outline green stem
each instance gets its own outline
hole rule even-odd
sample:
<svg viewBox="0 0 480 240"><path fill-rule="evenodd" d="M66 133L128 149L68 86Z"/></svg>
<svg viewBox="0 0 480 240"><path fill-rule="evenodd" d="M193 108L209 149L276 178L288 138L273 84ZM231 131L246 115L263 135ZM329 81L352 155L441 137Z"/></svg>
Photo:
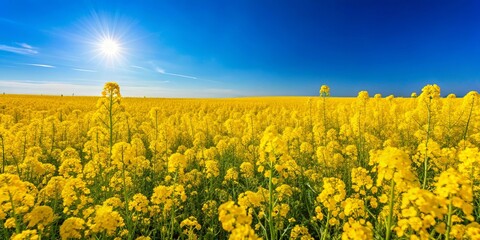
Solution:
<svg viewBox="0 0 480 240"><path fill-rule="evenodd" d="M55 124L53 120L52 121L52 132L51 147L51 152L53 152L55 144L55 133L56 129L55 128Z"/></svg>
<svg viewBox="0 0 480 240"><path fill-rule="evenodd" d="M445 235L447 240L449 239L450 231L451 231L452 219L452 200L450 196L449 197L449 201L450 199L448 208L447 223L447 228L446 233Z"/></svg>
<svg viewBox="0 0 480 240"><path fill-rule="evenodd" d="M155 140L159 139L158 138L158 112L159 111L155 110Z"/></svg>
<svg viewBox="0 0 480 240"><path fill-rule="evenodd" d="M275 234L273 223L273 215L272 217L273 211L273 207L274 209L273 203L274 205L273 196L273 180L272 182L273 174L273 164L274 163L270 162L270 166L269 185L269 223L270 239L276 239Z"/></svg>
<svg viewBox="0 0 480 240"><path fill-rule="evenodd" d="M109 138L110 156L112 155L113 139L113 92L110 92L109 103L109 110L108 108L109 116Z"/></svg>
<svg viewBox="0 0 480 240"><path fill-rule="evenodd" d="M386 240L390 240L391 239L392 225L393 218L393 214L394 194L395 181L392 178L391 181L390 197L389 202L389 214L387 219L386 232Z"/></svg>
<svg viewBox="0 0 480 240"><path fill-rule="evenodd" d="M8 191L9 198L12 208L12 210L13 216L15 220L16 229L16 233L19 234L21 229L20 230L20 225L18 217L15 212L15 208L13 200L13 197L10 191Z"/></svg>
<svg viewBox="0 0 480 240"><path fill-rule="evenodd" d="M324 127L323 132L323 146L326 146L326 137L327 133L326 118L326 100L325 96L321 97L323 98L323 129Z"/></svg>
<svg viewBox="0 0 480 240"><path fill-rule="evenodd" d="M0 138L2 142L2 173L6 172L5 171L6 160L5 155L5 148L4 139L3 135L0 135Z"/></svg>
<svg viewBox="0 0 480 240"><path fill-rule="evenodd" d="M126 184L126 169L124 155L124 149L122 145L122 152L121 156L122 160L122 175L123 187L123 191L125 206L125 211L127 218L127 227L129 230L129 234L132 234L131 229L132 222L131 221L131 216L129 208L129 201L128 190Z"/></svg>
<svg viewBox="0 0 480 240"><path fill-rule="evenodd" d="M321 239L322 240L326 239L328 228L329 226L330 212L329 210L327 215L325 228L322 234Z"/></svg>
<svg viewBox="0 0 480 240"><path fill-rule="evenodd" d="M428 144L430 136L431 115L431 107L430 105L432 100L431 97L429 103L427 106L427 133L425 145L425 149L424 168L424 176L423 180L422 189L426 189L428 170Z"/></svg>
<svg viewBox="0 0 480 240"><path fill-rule="evenodd" d="M469 125L471 118L473 110L475 99L472 99L472 102L469 114L465 128L463 136L464 144L464 149L466 148L466 144L465 142L468 131Z"/></svg>
<svg viewBox="0 0 480 240"><path fill-rule="evenodd" d="M171 214L170 225L171 223L170 230L170 239L173 239L174 233L174 229L175 225L174 227L175 219L175 206L172 206Z"/></svg>

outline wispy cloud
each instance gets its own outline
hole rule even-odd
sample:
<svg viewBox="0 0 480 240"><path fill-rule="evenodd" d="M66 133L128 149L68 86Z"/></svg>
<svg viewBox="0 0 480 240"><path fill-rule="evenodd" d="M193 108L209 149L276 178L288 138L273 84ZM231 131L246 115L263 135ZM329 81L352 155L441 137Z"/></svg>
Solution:
<svg viewBox="0 0 480 240"><path fill-rule="evenodd" d="M0 22L5 22L11 24L17 24L19 23L15 21L10 19L0 17Z"/></svg>
<svg viewBox="0 0 480 240"><path fill-rule="evenodd" d="M130 66L130 67L143 70L148 70L146 68L139 66L134 65Z"/></svg>
<svg viewBox="0 0 480 240"><path fill-rule="evenodd" d="M72 70L84 72L96 72L98 71L88 69L74 68L72 68Z"/></svg>
<svg viewBox="0 0 480 240"><path fill-rule="evenodd" d="M29 49L33 49L35 48L30 45L26 43L15 43L18 45L24 48Z"/></svg>
<svg viewBox="0 0 480 240"><path fill-rule="evenodd" d="M197 77L185 75L181 74L173 73L166 72L164 69L157 67L156 66L155 71L161 74L169 75L179 77L191 79L198 79Z"/></svg>
<svg viewBox="0 0 480 240"><path fill-rule="evenodd" d="M56 68L55 66L44 64L26 64L26 65L38 67L49 68Z"/></svg>
<svg viewBox="0 0 480 240"><path fill-rule="evenodd" d="M12 46L0 44L0 51L4 51L18 54L27 55L31 55L36 54L39 52L35 48L28 44L24 43L15 43L19 46Z"/></svg>
<svg viewBox="0 0 480 240"><path fill-rule="evenodd" d="M180 74L170 73L164 72L166 73L162 73L164 74L174 76L186 78L193 79L197 79L197 77L185 75Z"/></svg>
<svg viewBox="0 0 480 240"><path fill-rule="evenodd" d="M156 66L155 71L162 74L165 74L165 70L161 68L157 67Z"/></svg>

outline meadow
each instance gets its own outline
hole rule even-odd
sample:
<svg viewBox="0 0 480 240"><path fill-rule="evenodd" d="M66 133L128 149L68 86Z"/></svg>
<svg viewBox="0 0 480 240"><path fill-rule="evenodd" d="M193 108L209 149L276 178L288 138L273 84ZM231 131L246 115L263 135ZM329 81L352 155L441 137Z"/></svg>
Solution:
<svg viewBox="0 0 480 240"><path fill-rule="evenodd" d="M122 98L119 84L107 82L98 97L0 95L0 238L7 239L330 239L480 239L480 95L474 91L460 97L443 94L437 85L427 85L417 94L404 98L359 92L356 98L331 97L328 86L322 86L317 97L271 97L216 99Z"/></svg>

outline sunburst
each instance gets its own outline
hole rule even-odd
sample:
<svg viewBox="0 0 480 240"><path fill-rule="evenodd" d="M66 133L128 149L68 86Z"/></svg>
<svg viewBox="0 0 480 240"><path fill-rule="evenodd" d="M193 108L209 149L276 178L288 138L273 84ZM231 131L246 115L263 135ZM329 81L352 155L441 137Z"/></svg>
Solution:
<svg viewBox="0 0 480 240"><path fill-rule="evenodd" d="M119 54L120 56L121 50L120 44L116 41L117 40L112 39L104 39L100 44L100 51L106 56L112 58L118 57Z"/></svg>
<svg viewBox="0 0 480 240"><path fill-rule="evenodd" d="M131 28L134 22L119 18L118 16L110 17L105 15L101 15L94 11L93 10L90 17L82 21L80 28L81 30L81 35L78 39L83 42L87 42L91 49L87 51L92 53L93 58L98 60L102 63L109 67L119 66L125 63L127 59L127 55L131 53L130 45L133 40Z"/></svg>

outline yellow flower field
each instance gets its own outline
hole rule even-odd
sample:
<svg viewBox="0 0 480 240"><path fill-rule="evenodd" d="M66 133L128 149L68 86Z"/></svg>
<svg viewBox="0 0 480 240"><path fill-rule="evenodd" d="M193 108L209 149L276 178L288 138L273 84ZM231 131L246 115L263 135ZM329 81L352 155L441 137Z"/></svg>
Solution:
<svg viewBox="0 0 480 240"><path fill-rule="evenodd" d="M417 94L405 98L360 92L357 98L332 98L328 86L321 86L318 97L272 97L221 99L174 99L122 98L120 88L117 83L107 83L97 97L0 95L0 239L425 239L480 239L480 96L475 90L458 99L454 94L442 97L438 85L427 85Z"/></svg>

